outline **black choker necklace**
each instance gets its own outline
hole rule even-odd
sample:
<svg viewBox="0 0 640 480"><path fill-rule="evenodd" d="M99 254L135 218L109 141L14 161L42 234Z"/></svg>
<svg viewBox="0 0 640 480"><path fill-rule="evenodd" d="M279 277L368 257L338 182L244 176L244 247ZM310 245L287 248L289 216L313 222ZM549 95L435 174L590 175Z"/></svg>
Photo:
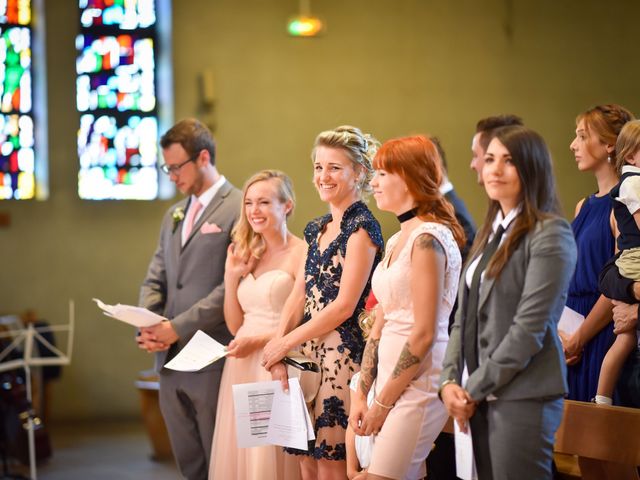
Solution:
<svg viewBox="0 0 640 480"><path fill-rule="evenodd" d="M397 216L398 219L400 223L402 223L409 220L413 218L417 215L417 208L414 208L401 214Z"/></svg>

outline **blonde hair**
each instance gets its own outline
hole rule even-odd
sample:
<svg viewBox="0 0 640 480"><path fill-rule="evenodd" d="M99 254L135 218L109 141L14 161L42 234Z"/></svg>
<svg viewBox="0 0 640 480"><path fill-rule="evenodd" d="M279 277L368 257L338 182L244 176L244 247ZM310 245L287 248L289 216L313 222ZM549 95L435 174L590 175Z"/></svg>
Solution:
<svg viewBox="0 0 640 480"><path fill-rule="evenodd" d="M291 180L285 173L277 170L264 170L255 174L247 180L243 188L243 194L239 220L236 224L231 233L232 241L234 245L234 254L243 258L248 259L252 256L258 259L262 256L266 247L262 235L254 232L247 218L244 203L248 189L253 185L262 181L272 181L276 186L276 193L279 201L283 203L291 201L292 207L287 214L287 218L292 214L295 203L295 196Z"/></svg>
<svg viewBox="0 0 640 480"><path fill-rule="evenodd" d="M616 143L616 169L620 175L623 166L627 164L626 158L633 155L640 150L640 120L633 120L626 123L619 134ZM640 164L635 166L640 167Z"/></svg>
<svg viewBox="0 0 640 480"><path fill-rule="evenodd" d="M361 130L356 127L345 125L331 130L323 131L316 137L311 155L312 161L315 161L317 148L321 146L332 148L338 148L343 150L354 164L356 173L360 173L357 184L358 189L364 194L368 194L372 192L370 185L370 181L373 177L373 173L372 161L381 143L376 138L369 134L364 134Z"/></svg>

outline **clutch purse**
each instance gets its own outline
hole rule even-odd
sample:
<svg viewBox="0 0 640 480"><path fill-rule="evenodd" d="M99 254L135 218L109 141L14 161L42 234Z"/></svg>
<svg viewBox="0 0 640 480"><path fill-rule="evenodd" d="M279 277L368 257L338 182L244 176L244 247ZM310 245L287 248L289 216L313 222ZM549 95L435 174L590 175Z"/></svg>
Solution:
<svg viewBox="0 0 640 480"><path fill-rule="evenodd" d="M292 351L284 357L283 361L287 366L288 378L298 378L300 383L304 398L306 403L311 403L317 395L320 386L321 376L321 370L319 364L298 352Z"/></svg>

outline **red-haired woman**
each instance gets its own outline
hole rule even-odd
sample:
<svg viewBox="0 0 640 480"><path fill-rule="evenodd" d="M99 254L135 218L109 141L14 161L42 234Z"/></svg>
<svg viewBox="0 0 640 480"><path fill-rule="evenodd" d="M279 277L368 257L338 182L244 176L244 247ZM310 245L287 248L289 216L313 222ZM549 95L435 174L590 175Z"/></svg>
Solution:
<svg viewBox="0 0 640 480"><path fill-rule="evenodd" d="M464 243L464 232L455 217L453 209L438 190L441 180L440 160L435 145L422 135L389 140L379 150L374 161L375 175L371 183L377 206L398 216L401 229L388 240L385 259L376 268L372 281L373 290L379 302L372 331L366 345L356 403L352 404L350 422L357 434L375 436L370 466L362 478L421 478L425 476L425 460L434 440L446 422L447 413L437 396L438 382L448 337L448 319L455 300L461 268L460 248ZM375 402L367 408L366 397L375 379Z"/></svg>

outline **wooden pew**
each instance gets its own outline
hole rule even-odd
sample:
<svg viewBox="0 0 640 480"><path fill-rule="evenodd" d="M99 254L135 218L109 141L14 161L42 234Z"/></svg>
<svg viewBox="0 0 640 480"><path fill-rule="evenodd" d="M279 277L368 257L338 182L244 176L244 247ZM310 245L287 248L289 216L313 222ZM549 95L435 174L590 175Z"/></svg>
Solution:
<svg viewBox="0 0 640 480"><path fill-rule="evenodd" d="M562 422L556 434L555 453L578 456L582 479L587 480L596 479L601 480L614 479L619 480L638 479L637 468L640 463L640 409L607 406L567 400L564 405L564 414Z"/></svg>
<svg viewBox="0 0 640 480"><path fill-rule="evenodd" d="M173 458L170 442L164 421L160 411L158 395L159 387L159 382L157 374L152 370L140 372L138 380L134 383L140 393L141 411L144 424L152 446L152 452L151 459L158 461L169 460Z"/></svg>

